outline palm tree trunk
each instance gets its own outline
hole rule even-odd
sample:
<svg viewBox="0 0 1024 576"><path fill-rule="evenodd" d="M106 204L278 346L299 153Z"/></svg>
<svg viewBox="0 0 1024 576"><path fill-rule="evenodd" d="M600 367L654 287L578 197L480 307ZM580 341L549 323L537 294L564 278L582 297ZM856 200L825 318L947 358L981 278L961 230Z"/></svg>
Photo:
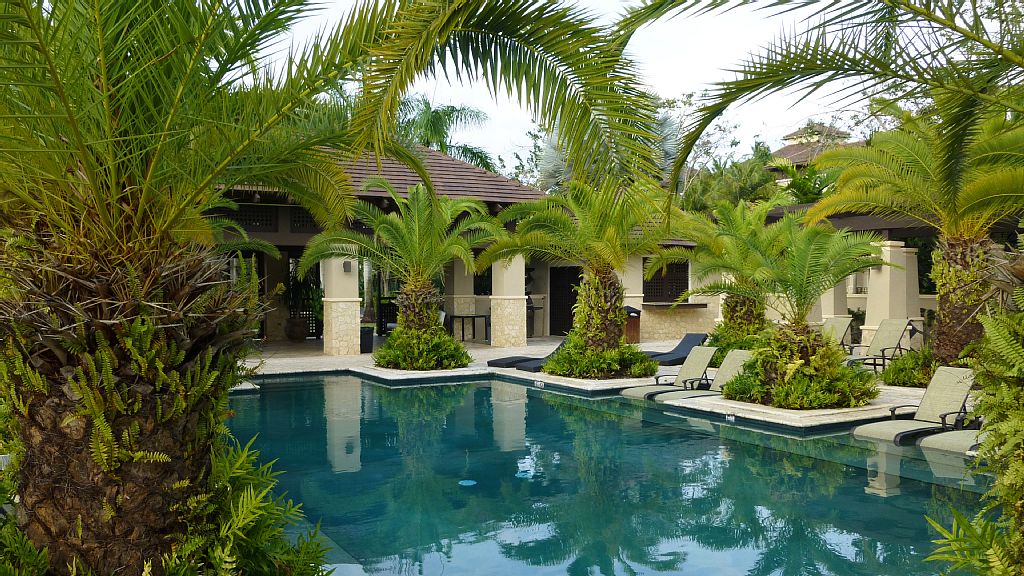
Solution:
<svg viewBox="0 0 1024 576"><path fill-rule="evenodd" d="M983 336L983 329L977 317L979 309L983 306L989 287L982 274L987 262L986 245L991 241L986 238L961 238L941 237L933 255L934 262L932 273L937 292L937 304L936 319L931 340L931 347L940 364L949 365L956 361L967 346L972 342L978 341Z"/></svg>
<svg viewBox="0 0 1024 576"><path fill-rule="evenodd" d="M427 330L439 325L439 307L442 299L440 294L430 277L410 278L404 283L396 300L399 309L398 326L414 330Z"/></svg>
<svg viewBox="0 0 1024 576"><path fill-rule="evenodd" d="M727 295L722 301L722 312L723 322L731 326L741 329L746 333L751 334L757 333L763 328L766 321L764 306L752 298L734 295Z"/></svg>
<svg viewBox="0 0 1024 576"><path fill-rule="evenodd" d="M602 352L614 350L622 345L626 320L626 315L623 308L624 292L618 276L611 270L588 273L579 287L577 302L574 312L573 330L582 338L587 348Z"/></svg>
<svg viewBox="0 0 1024 576"><path fill-rule="evenodd" d="M152 575L164 573L158 558L170 551L183 531L210 522L203 510L187 504L207 493L212 451L219 441L228 391L239 377L238 363L264 310L250 282L226 282L227 260L210 252L183 250L137 260L133 271L120 262L64 260L60 242L50 242L15 259L4 253L3 264L18 264L23 273L13 280L22 298L0 301L0 314L3 318L0 372L5 400L18 408L12 412L24 451L18 471L16 516L20 527L35 546L48 548L52 574L68 574L77 566L97 574L140 575L150 561Z"/></svg>

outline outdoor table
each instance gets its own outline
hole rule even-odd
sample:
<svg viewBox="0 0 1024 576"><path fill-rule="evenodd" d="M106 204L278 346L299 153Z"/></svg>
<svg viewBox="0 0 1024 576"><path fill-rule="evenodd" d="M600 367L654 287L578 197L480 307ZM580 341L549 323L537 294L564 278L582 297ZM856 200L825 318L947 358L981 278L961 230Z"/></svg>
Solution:
<svg viewBox="0 0 1024 576"><path fill-rule="evenodd" d="M489 314L453 314L449 316L452 322L451 327L454 336L454 323L459 320L461 326L460 339L465 342L465 321L470 319L472 328L472 339L476 340L475 323L476 319L483 319L485 328L485 338L489 341L490 337Z"/></svg>

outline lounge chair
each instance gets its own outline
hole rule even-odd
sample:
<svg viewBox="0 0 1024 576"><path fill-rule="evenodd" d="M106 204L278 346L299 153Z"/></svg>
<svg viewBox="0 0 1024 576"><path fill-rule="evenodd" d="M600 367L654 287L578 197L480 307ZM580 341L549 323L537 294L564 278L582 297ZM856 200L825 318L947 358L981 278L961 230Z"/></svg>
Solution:
<svg viewBox="0 0 1024 576"><path fill-rule="evenodd" d="M969 369L942 366L936 370L912 419L896 419L897 409L914 406L912 405L890 407L891 419L889 420L856 426L852 431L854 437L860 439L890 441L897 445L909 444L923 436L961 427L965 414L965 404L974 381L973 371Z"/></svg>
<svg viewBox="0 0 1024 576"><path fill-rule="evenodd" d="M543 367L558 350L562 348L567 340L568 339L562 341L554 350L545 357L532 359L519 363L514 366L515 369L534 373L542 372L541 371Z"/></svg>
<svg viewBox="0 0 1024 576"><path fill-rule="evenodd" d="M707 333L689 333L684 335L678 344L671 350L667 352L649 351L642 351L647 355L661 364L668 366L682 364L695 346L700 346L707 338Z"/></svg>
<svg viewBox="0 0 1024 576"><path fill-rule="evenodd" d="M546 362L556 352L565 345L565 339L550 353L544 357L528 356L512 356L488 360L487 365L491 367L508 368L514 368L523 363L539 361ZM532 370L535 372L539 370Z"/></svg>
<svg viewBox="0 0 1024 576"><path fill-rule="evenodd" d="M672 385L667 384L667 379L673 377L669 375L664 375L655 378L655 385L643 386L625 389L621 392L622 396L630 398L646 399L656 394L665 392L682 390L692 383L708 382L707 370L716 351L716 347L694 346L680 367ZM666 379L664 384L661 379Z"/></svg>
<svg viewBox="0 0 1024 576"><path fill-rule="evenodd" d="M706 380L693 383L692 389L664 392L650 398L657 402L720 395L724 384L736 377L743 371L743 366L752 356L751 352L747 350L734 349L729 351L723 360L721 366L710 381Z"/></svg>
<svg viewBox="0 0 1024 576"><path fill-rule="evenodd" d="M976 455L979 445L984 441L985 433L978 430L969 429L965 430L955 430L929 435L919 439L917 443L922 449L948 452L968 457L972 457Z"/></svg>
<svg viewBox="0 0 1024 576"><path fill-rule="evenodd" d="M865 345L854 345L850 347L851 355L846 359L848 365L859 364L870 367L876 371L884 370L888 362L898 355L911 349L903 346L902 342L909 325L909 319L887 319L882 321L863 355L852 355L853 349Z"/></svg>
<svg viewBox="0 0 1024 576"><path fill-rule="evenodd" d="M836 316L825 319L821 327L821 333L826 336L830 336L842 345L849 334L852 326L852 317L848 316Z"/></svg>

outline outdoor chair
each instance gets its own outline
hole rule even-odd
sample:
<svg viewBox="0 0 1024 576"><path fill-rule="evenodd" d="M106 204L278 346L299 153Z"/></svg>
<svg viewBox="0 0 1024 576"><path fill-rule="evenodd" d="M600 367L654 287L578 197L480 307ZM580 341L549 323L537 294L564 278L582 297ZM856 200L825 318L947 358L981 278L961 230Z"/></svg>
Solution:
<svg viewBox="0 0 1024 576"><path fill-rule="evenodd" d="M682 390L691 384L708 381L707 371L711 361L718 348L713 347L696 346L691 350L675 376L673 384L663 384L662 379L674 378L670 375L659 376L655 378L655 385L643 386L625 389L621 392L622 396L629 398L646 399L656 394L665 392Z"/></svg>
<svg viewBox="0 0 1024 576"><path fill-rule="evenodd" d="M858 364L870 367L877 372L885 369L888 361L905 352L910 351L910 347L904 347L902 343L904 337L910 324L907 319L886 319L881 322L869 345L852 345L848 348L852 354L846 360L848 365L852 366ZM866 348L864 355L853 355L853 349L860 347Z"/></svg>
<svg viewBox="0 0 1024 576"><path fill-rule="evenodd" d="M689 333L684 335L676 346L671 350L667 352L649 351L651 350L643 351L644 354L657 361L662 365L669 366L683 364L691 350L700 345L707 339L707 333Z"/></svg>
<svg viewBox="0 0 1024 576"><path fill-rule="evenodd" d="M855 427L852 431L854 437L860 439L890 441L897 445L910 444L925 435L962 428L966 415L965 404L974 381L973 371L966 368L957 368L942 366L936 370L912 419L897 419L897 409L911 407L914 405L903 405L890 408L891 420L866 424Z"/></svg>
<svg viewBox="0 0 1024 576"><path fill-rule="evenodd" d="M523 363L540 361L541 365L553 356L553 354L563 347L566 341L564 339L554 350L544 357L526 356L512 356L488 360L487 365L491 367L508 368L514 368ZM530 370L536 372L540 370Z"/></svg>
<svg viewBox="0 0 1024 576"><path fill-rule="evenodd" d="M842 345L850 333L852 325L852 317L848 316L834 316L823 320L820 331L822 335L834 337L833 338Z"/></svg>
<svg viewBox="0 0 1024 576"><path fill-rule="evenodd" d="M718 395L722 394L722 386L737 376L742 373L744 364L751 359L752 355L750 351L746 350L735 349L729 351L723 360L721 366L717 371L712 380L695 381L690 383L690 389L665 392L653 395L651 399L658 402Z"/></svg>
<svg viewBox="0 0 1024 576"><path fill-rule="evenodd" d="M948 452L968 457L975 456L978 448L985 438L986 433L976 429L965 429L963 430L954 430L933 434L920 438L917 443L922 449Z"/></svg>

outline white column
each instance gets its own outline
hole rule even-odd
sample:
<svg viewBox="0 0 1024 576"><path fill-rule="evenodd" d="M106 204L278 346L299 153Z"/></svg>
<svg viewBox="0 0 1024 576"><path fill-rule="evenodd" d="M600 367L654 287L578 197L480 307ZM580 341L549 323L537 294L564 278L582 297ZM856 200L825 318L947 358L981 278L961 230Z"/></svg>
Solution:
<svg viewBox="0 0 1024 576"><path fill-rule="evenodd" d="M499 261L492 266L492 294L490 298L491 346L498 347L522 347L527 345L526 330L525 261L522 256L517 256L508 261Z"/></svg>
<svg viewBox="0 0 1024 576"><path fill-rule="evenodd" d="M476 313L476 298L474 294L474 275L461 260L455 260L447 272L446 285L446 292L450 293L446 297L447 312L451 315L472 315ZM453 337L462 340L467 336L461 333L463 322L452 322ZM466 333L474 334L470 326L466 323Z"/></svg>
<svg viewBox="0 0 1024 576"><path fill-rule="evenodd" d="M526 416L527 388L519 385L499 382L493 382L491 386L491 397L493 416L493 431L495 443L500 451L505 452L525 449L526 444Z"/></svg>
<svg viewBox="0 0 1024 576"><path fill-rule="evenodd" d="M878 449L875 454L867 458L867 467L868 483L864 489L866 493L879 496L884 498L901 494L901 478L900 473L901 457L899 453L888 450L877 442Z"/></svg>
<svg viewBox="0 0 1024 576"><path fill-rule="evenodd" d="M872 268L869 273L868 282L866 316L862 339L863 343L869 343L882 320L908 318L907 309L907 290L906 255L903 247L905 243L898 241L884 241L876 244L881 247L882 259L891 265Z"/></svg>
<svg viewBox="0 0 1024 576"><path fill-rule="evenodd" d="M839 316L849 316L849 311L847 297L847 280L845 279L835 287L825 292L822 297L820 303L822 318L827 318Z"/></svg>
<svg viewBox="0 0 1024 576"><path fill-rule="evenodd" d="M904 248L905 268L906 281L907 309L908 317L912 319L921 319L921 307L919 287L919 277L917 256L918 248Z"/></svg>
<svg viewBox="0 0 1024 576"><path fill-rule="evenodd" d="M361 469L361 395L362 385L358 378L351 376L329 376L324 378L325 414L327 433L327 453L333 472L354 472Z"/></svg>
<svg viewBox="0 0 1024 576"><path fill-rule="evenodd" d="M344 260L333 258L321 261L321 274L324 293L324 354L330 356L359 355L359 336L361 299L358 294L358 262L353 260Z"/></svg>
<svg viewBox="0 0 1024 576"><path fill-rule="evenodd" d="M638 309L642 308L643 299L644 295L643 290L643 258L639 256L634 256L629 258L624 271L617 274L623 286L624 296L624 306L630 306Z"/></svg>

